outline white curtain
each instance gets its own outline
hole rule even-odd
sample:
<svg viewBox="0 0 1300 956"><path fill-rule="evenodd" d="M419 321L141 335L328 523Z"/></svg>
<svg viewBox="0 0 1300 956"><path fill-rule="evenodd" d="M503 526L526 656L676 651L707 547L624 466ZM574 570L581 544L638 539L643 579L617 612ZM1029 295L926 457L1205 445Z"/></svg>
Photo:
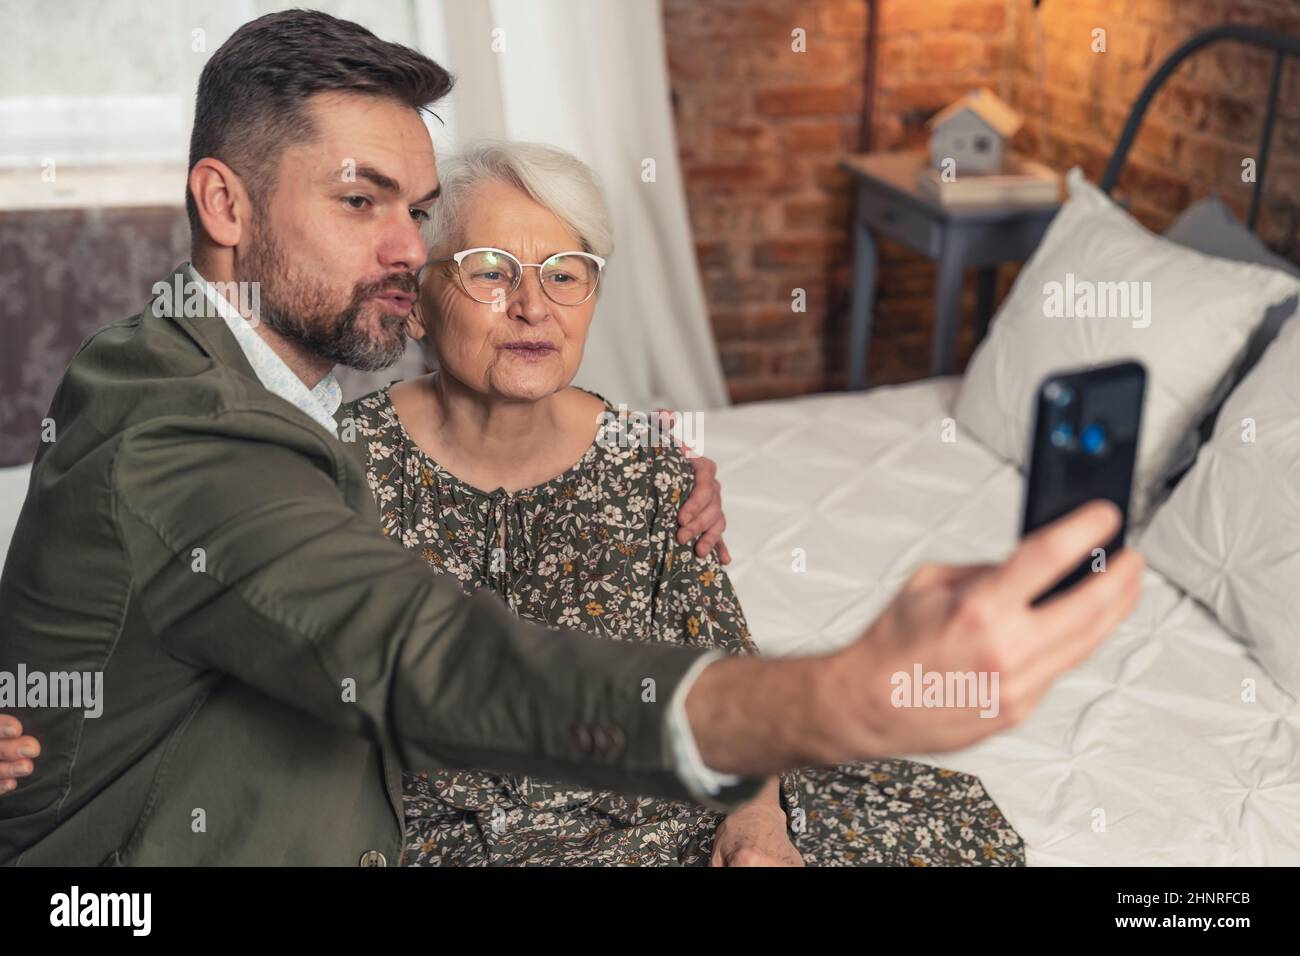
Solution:
<svg viewBox="0 0 1300 956"><path fill-rule="evenodd" d="M440 154L482 136L547 142L568 150L593 167L604 182L614 219L615 249L577 382L635 408L663 405L685 410L717 407L727 402L694 255L671 116L660 0L233 0L117 0L112 4L70 0L47 0L38 7L15 0L0 0L0 20L11 28L0 37L0 168L55 154L61 163L92 164L171 161L178 184L183 178L187 133L192 117L192 92L206 57L243 22L273 10L302 4L360 23L384 38L418 47L458 75L457 87L437 111L448 123L430 123ZM419 353L412 348L400 366L379 375L344 374L345 393L354 396L423 369ZM118 155L109 134L127 121L153 124L130 141L157 143L158 155ZM42 117L40 129L25 140L14 131L30 130L33 116ZM647 160L654 163L653 181L642 181ZM105 42L118 54L105 57Z"/></svg>
<svg viewBox="0 0 1300 956"><path fill-rule="evenodd" d="M546 142L570 151L596 170L605 187L614 220L615 247L577 383L636 409L663 406L686 410L717 407L728 403L694 254L670 107L660 0L482 0L412 0L417 46L457 75L456 89L438 113L447 125L431 127L440 154L481 136Z"/></svg>

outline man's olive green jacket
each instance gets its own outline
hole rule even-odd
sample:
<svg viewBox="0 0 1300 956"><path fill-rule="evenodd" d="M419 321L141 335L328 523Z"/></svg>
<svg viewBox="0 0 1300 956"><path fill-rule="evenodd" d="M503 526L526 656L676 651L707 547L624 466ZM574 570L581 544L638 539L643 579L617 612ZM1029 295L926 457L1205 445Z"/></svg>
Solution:
<svg viewBox="0 0 1300 956"><path fill-rule="evenodd" d="M42 445L0 582L0 673L103 672L102 717L68 706L15 709L44 747L35 774L0 800L0 862L26 864L397 864L403 844L400 770L460 766L546 776L588 786L687 799L674 770L666 719L670 697L698 653L675 646L604 641L520 622L490 593L470 597L382 533L357 448L334 439L309 417L261 386L223 319L177 316L161 297L140 314L97 332L71 362L50 409L55 440ZM722 796L731 806L755 794L762 781L748 779Z"/></svg>

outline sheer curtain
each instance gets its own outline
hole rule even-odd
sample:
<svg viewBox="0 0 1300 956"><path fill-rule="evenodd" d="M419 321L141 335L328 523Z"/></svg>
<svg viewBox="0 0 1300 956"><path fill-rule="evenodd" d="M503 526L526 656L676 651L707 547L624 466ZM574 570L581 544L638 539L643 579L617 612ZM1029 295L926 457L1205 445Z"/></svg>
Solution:
<svg viewBox="0 0 1300 956"><path fill-rule="evenodd" d="M727 399L694 254L671 113L659 0L491 0L475 2L413 0L416 44L459 78L448 103L437 111L446 125L431 124L440 154L481 136L548 142L572 152L595 169L604 184L614 220L615 247L577 383L636 409L662 405L685 410L725 406Z"/></svg>
<svg viewBox="0 0 1300 956"><path fill-rule="evenodd" d="M717 407L727 401L695 260L671 117L660 0L315 0L311 5L275 0L115 0L114 4L48 0L37 7L19 0L0 0L0 17L12 29L0 35L0 206L3 201L6 168L19 168L26 177L46 157L58 160L62 184L74 181L68 169L170 163L168 170L139 173L166 182L161 190L179 210L195 82L209 55L242 23L271 11L303 4L356 21L384 38L420 48L459 76L455 92L437 110L447 124L430 123L440 153L480 136L549 142L575 153L601 175L613 211L616 245L577 382L632 407L666 405L685 410ZM418 352L412 349L399 367L377 376L342 375L349 398L424 368ZM15 193L31 193L29 180L12 177ZM128 191L140 196L141 184L133 179Z"/></svg>

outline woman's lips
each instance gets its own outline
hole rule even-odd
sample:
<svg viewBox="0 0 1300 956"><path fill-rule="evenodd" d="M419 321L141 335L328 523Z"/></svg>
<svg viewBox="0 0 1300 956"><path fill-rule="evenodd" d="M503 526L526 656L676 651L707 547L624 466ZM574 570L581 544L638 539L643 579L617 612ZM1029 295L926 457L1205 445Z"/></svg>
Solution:
<svg viewBox="0 0 1300 956"><path fill-rule="evenodd" d="M544 358L557 352L556 347L550 343L542 342L516 342L498 346L499 350L525 360L535 360Z"/></svg>

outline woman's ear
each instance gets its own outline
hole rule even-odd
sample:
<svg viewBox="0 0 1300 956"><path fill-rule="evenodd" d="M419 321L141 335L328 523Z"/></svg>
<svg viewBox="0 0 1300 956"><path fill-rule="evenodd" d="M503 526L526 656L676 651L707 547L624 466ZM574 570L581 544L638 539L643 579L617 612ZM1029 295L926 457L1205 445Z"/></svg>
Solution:
<svg viewBox="0 0 1300 956"><path fill-rule="evenodd" d="M421 313L419 300L417 300L413 307L411 314L406 318L406 330L409 337L414 340L418 341L424 338L426 334L426 330Z"/></svg>

